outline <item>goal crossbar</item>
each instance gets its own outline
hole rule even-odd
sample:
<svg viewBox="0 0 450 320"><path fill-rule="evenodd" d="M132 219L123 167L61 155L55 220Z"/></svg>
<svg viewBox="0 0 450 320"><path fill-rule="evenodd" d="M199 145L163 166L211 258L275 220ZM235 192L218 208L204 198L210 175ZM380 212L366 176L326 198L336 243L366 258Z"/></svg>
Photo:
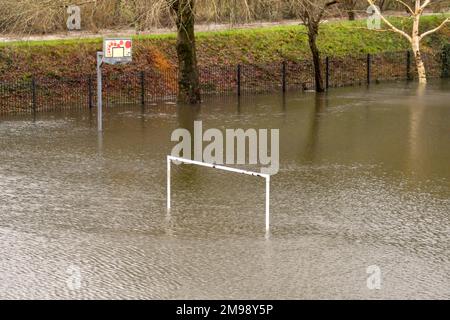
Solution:
<svg viewBox="0 0 450 320"><path fill-rule="evenodd" d="M237 173L247 175L264 178L266 182L266 209L265 220L266 232L268 232L270 228L270 175L244 170L227 167L225 166L212 164L193 160L191 160L173 156L167 156L167 208L170 209L171 207L171 164L173 161L188 164L211 168L229 172Z"/></svg>

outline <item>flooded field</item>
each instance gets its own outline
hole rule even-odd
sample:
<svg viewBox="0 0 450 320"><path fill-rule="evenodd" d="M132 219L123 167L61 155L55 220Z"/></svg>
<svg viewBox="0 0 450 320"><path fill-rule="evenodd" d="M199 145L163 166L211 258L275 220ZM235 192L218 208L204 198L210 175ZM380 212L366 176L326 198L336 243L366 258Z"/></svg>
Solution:
<svg viewBox="0 0 450 320"><path fill-rule="evenodd" d="M200 109L168 104L146 106L127 106L106 110L103 135L97 134L95 110L0 118L0 298L163 299L249 299L450 298L450 81L432 82L424 92L413 83L390 83L376 86L335 89L322 96L306 93L266 95L206 99ZM272 217L270 238L264 235L264 180L191 166L172 166L172 211L166 211L166 158L175 144L169 140L173 130L180 127L191 128L194 120L202 120L204 128L255 128L280 129L280 172L272 178L271 207ZM377 266L381 273L381 288L373 291L368 284L370 266Z"/></svg>

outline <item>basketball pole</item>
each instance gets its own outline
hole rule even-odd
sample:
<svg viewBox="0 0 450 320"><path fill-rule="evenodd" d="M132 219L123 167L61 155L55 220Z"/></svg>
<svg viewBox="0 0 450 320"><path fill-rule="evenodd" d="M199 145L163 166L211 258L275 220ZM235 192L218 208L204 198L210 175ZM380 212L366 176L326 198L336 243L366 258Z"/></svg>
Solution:
<svg viewBox="0 0 450 320"><path fill-rule="evenodd" d="M102 133L103 127L103 116L102 89L102 68L104 53L102 52L97 52L97 111L98 131Z"/></svg>

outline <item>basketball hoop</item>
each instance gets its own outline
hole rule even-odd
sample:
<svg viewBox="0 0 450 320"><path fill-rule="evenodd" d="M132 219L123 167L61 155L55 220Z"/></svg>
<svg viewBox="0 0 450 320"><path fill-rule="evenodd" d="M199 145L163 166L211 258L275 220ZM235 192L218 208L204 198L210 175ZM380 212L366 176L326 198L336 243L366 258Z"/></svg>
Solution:
<svg viewBox="0 0 450 320"><path fill-rule="evenodd" d="M133 43L131 38L106 38L103 42L103 52L97 52L97 98L98 96L97 103L98 130L100 133L103 129L102 122L103 124L103 120L102 89L102 64L104 63L112 65L126 64L132 62L132 55Z"/></svg>
<svg viewBox="0 0 450 320"><path fill-rule="evenodd" d="M113 65L120 64L124 64L132 62L132 38L110 38L104 39L103 46L103 51L104 55L103 58L103 62L109 64Z"/></svg>

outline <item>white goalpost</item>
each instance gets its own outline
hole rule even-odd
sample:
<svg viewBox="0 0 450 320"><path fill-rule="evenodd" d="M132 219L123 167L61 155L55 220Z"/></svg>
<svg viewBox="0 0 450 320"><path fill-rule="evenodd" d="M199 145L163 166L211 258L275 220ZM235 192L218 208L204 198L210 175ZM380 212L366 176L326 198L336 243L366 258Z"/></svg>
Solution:
<svg viewBox="0 0 450 320"><path fill-rule="evenodd" d="M266 232L269 232L270 226L270 175L243 170L227 167L220 165L216 165L187 159L171 156L167 156L167 208L170 209L171 207L171 165L172 161L175 161L187 164L195 165L200 166L231 172L264 178L266 182L266 194L265 217L265 224Z"/></svg>

